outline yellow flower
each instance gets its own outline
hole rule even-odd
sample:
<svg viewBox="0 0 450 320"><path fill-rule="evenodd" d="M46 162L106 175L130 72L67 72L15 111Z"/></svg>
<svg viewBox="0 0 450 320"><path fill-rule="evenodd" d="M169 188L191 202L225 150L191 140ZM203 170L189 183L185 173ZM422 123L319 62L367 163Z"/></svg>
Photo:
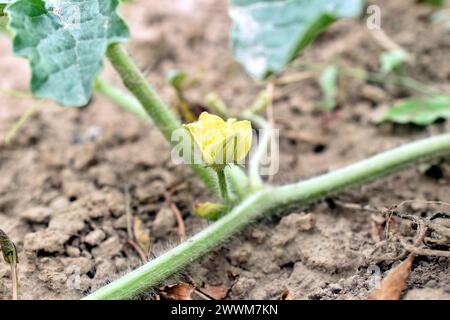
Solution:
<svg viewBox="0 0 450 320"><path fill-rule="evenodd" d="M236 119L228 119L226 122L220 117L203 112L200 116L198 121L184 126L190 133L200 150L204 163L209 166L220 168L230 163L237 163L243 160L249 152L252 141L252 129L250 121L245 120L241 121L236 121Z"/></svg>

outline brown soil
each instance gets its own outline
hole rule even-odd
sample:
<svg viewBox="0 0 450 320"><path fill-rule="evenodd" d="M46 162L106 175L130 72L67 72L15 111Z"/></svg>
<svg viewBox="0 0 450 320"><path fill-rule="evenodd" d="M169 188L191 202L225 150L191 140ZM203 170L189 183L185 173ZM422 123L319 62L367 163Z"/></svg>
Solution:
<svg viewBox="0 0 450 320"><path fill-rule="evenodd" d="M152 254L157 255L178 243L176 220L166 203L167 193L173 191L172 200L182 213L189 236L208 224L189 213L194 200L212 198L187 169L170 163L170 149L157 131L96 94L87 108L61 108L46 101L9 146L0 143L0 225L18 245L20 263L19 275L21 299L75 299L142 264L137 254L128 244L125 198L126 190L130 193L132 214L140 218L152 241ZM259 221L167 283L192 280L199 289L215 286L230 288L227 299L278 299L288 291L296 299L363 299L367 297L374 276L382 275L399 262L379 258L390 250L383 247L374 255L375 244L371 236L373 220L370 213L336 206L337 201L383 208L408 200L438 200L450 202L450 172L436 166L424 173L421 167L414 167L378 182L352 190L287 215ZM390 86L367 84L354 80L343 82L339 110L327 118L314 106L322 97L315 79L278 88L275 104L275 122L281 130L281 168L273 183L291 182L332 170L407 141L450 130L449 122L441 122L425 128L374 124L372 120L394 100L412 93ZM228 48L229 19L226 13L226 2L217 0L168 1L140 0L123 6L123 13L131 27L133 39L128 47L167 102L173 99L173 93L164 84L164 73L173 68L184 69L189 75L199 75L200 82L187 93L192 101L202 101L204 94L215 91L234 109L246 108L261 90L231 57ZM409 75L442 89L450 88L450 37L441 27L429 25L430 9L407 0L373 1L383 9L383 30L415 56L415 63L406 69ZM325 32L301 57L302 61L329 62L338 53L345 64L376 71L381 50L361 21L341 21ZM449 259L421 257L415 259L405 298L450 298ZM12 56L10 40L0 36L0 88L27 90L29 73L26 61ZM4 136L22 113L33 104L33 100L2 95L0 110L0 137ZM11 286L9 268L0 263L0 299L9 299ZM405 207L409 213L430 215L439 209L413 204ZM316 226L306 226L302 211L312 214ZM118 84L114 73L108 65L104 75Z"/></svg>

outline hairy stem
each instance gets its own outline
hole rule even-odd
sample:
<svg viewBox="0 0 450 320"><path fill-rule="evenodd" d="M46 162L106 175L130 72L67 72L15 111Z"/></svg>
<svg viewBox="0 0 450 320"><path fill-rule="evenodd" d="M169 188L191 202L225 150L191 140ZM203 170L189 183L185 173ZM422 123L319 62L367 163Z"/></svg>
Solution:
<svg viewBox="0 0 450 320"><path fill-rule="evenodd" d="M248 177L242 169L238 166L233 164L228 164L225 169L225 174L230 184L231 190L233 194L237 195L239 199L243 199L250 194L249 181Z"/></svg>
<svg viewBox="0 0 450 320"><path fill-rule="evenodd" d="M219 245L253 221L268 212L281 208L295 205L300 206L312 202L332 193L376 179L403 168L422 159L440 155L450 155L450 134L444 134L405 145L395 149L380 154L342 169L305 181L280 187L268 187L249 196L228 214L190 239L155 259L89 295L84 299L128 299L157 285L195 260Z"/></svg>
<svg viewBox="0 0 450 320"><path fill-rule="evenodd" d="M120 76L124 84L141 104L145 111L153 120L155 124L169 142L172 140L172 133L179 128L181 124L174 116L169 109L156 93L134 62L121 46L118 44L111 44L107 51L107 56L110 61Z"/></svg>
<svg viewBox="0 0 450 320"><path fill-rule="evenodd" d="M218 181L221 197L225 202L227 205L230 204L230 199L228 187L224 169L222 169L217 171Z"/></svg>

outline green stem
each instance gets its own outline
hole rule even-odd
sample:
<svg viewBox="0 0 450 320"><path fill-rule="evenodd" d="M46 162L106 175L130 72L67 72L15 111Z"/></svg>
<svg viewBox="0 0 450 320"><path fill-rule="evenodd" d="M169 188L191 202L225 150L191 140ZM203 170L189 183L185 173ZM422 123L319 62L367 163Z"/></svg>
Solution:
<svg viewBox="0 0 450 320"><path fill-rule="evenodd" d="M165 105L145 78L134 62L119 44L113 44L108 47L107 56L110 61L122 79L124 84L141 104L145 111L153 120L155 124L167 140L168 141L172 141L172 133L180 127L180 123L169 110L169 108Z"/></svg>
<svg viewBox="0 0 450 320"><path fill-rule="evenodd" d="M238 166L233 164L228 164L225 169L225 174L230 185L233 193L237 195L241 200L248 196L252 192L249 188L249 180L245 172Z"/></svg>
<svg viewBox="0 0 450 320"><path fill-rule="evenodd" d="M253 221L269 211L294 205L301 206L343 189L355 186L384 176L422 159L440 155L450 155L450 134L443 134L399 147L336 171L298 183L279 187L269 187L250 196L237 206L228 214L190 239L155 259L87 296L85 299L125 299L130 298L155 286L208 252L239 231Z"/></svg>
<svg viewBox="0 0 450 320"><path fill-rule="evenodd" d="M20 130L30 119L35 113L38 109L42 102L40 102L30 106L21 116L19 119L7 133L4 140L5 144L7 145L11 144L12 140L17 136L17 134Z"/></svg>
<svg viewBox="0 0 450 320"><path fill-rule="evenodd" d="M246 118L255 123L263 130L256 152L250 157L249 166L249 181L251 190L255 190L254 191L262 189L264 187L264 183L260 175L260 166L263 158L267 153L270 141L271 135L271 128L269 124L263 117L250 113L245 115Z"/></svg>
<svg viewBox="0 0 450 320"><path fill-rule="evenodd" d="M225 202L228 206L230 203L230 197L226 178L224 169L220 169L215 172L217 172L219 189L221 197Z"/></svg>
<svg viewBox="0 0 450 320"><path fill-rule="evenodd" d="M20 98L33 98L33 95L30 93L29 92L12 89L8 89L0 88L0 94L3 94L9 96Z"/></svg>
<svg viewBox="0 0 450 320"><path fill-rule="evenodd" d="M155 125L163 134L167 141L175 145L180 141L172 141L172 133L176 130L181 128L181 124L173 115L159 97L130 57L122 48L119 44L113 44L108 47L107 56L110 61L120 76L124 84L136 98L140 103L144 110L153 121ZM199 165L192 164L191 167L195 174L201 178L211 190L217 190L217 181L213 169L207 169Z"/></svg>
<svg viewBox="0 0 450 320"><path fill-rule="evenodd" d="M151 122L151 119L141 105L138 100L109 83L101 78L97 78L94 83L94 89L99 93L113 101L124 109L134 114L147 121Z"/></svg>

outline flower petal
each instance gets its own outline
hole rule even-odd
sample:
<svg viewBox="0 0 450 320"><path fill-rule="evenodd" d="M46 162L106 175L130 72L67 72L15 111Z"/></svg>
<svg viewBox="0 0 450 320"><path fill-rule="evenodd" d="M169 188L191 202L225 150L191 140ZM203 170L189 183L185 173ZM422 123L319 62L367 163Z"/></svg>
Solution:
<svg viewBox="0 0 450 320"><path fill-rule="evenodd" d="M235 122L232 126L233 130L235 133L237 141L236 143L235 158L235 162L238 162L245 158L249 151L252 143L253 134L252 131L251 122L246 120Z"/></svg>
<svg viewBox="0 0 450 320"><path fill-rule="evenodd" d="M221 118L218 116L210 114L206 112L202 112L199 118L198 122L205 130L212 129L221 129L225 127L225 121Z"/></svg>
<svg viewBox="0 0 450 320"><path fill-rule="evenodd" d="M223 139L217 141L209 146L206 151L213 159L213 163L217 165L225 165L234 162L235 138L235 134L230 134Z"/></svg>
<svg viewBox="0 0 450 320"><path fill-rule="evenodd" d="M200 148L204 147L203 146L203 142L204 138L203 139L204 131L199 124L195 122L196 123L192 123L183 125L190 133Z"/></svg>

